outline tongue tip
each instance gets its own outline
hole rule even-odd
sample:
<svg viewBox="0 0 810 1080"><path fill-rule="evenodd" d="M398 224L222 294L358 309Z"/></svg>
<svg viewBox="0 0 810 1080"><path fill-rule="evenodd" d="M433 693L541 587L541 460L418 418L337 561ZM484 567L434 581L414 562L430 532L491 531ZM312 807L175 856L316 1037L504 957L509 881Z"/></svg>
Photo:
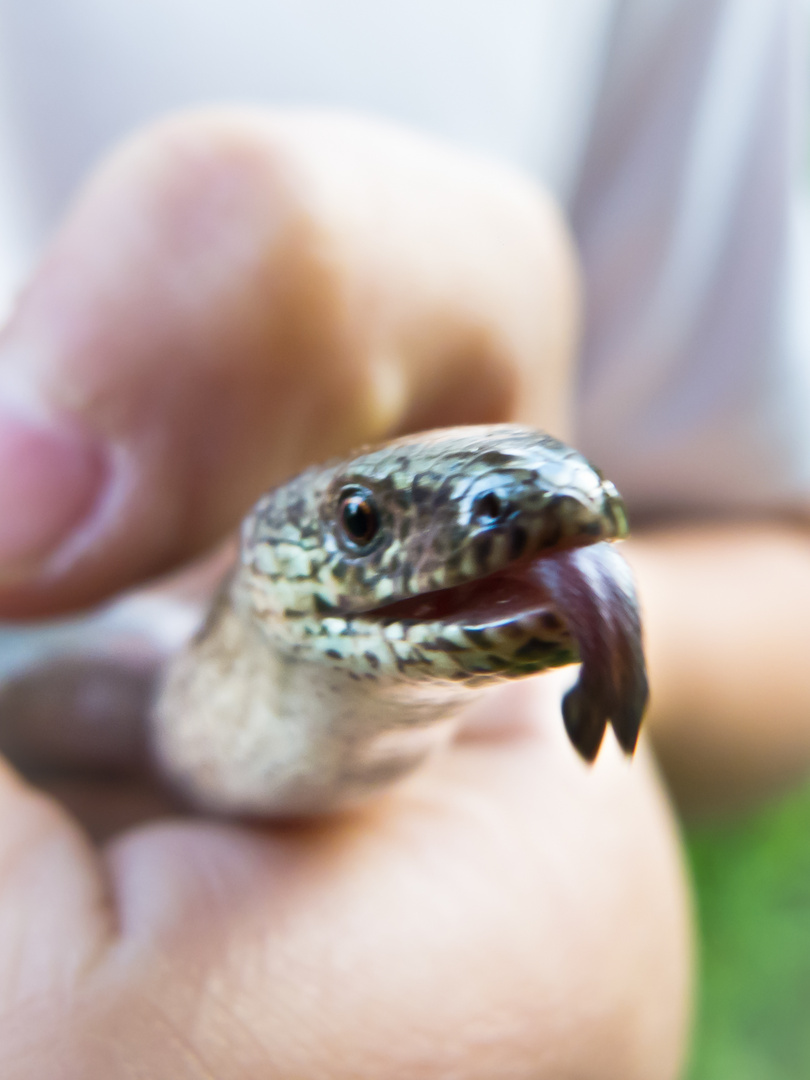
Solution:
<svg viewBox="0 0 810 1080"><path fill-rule="evenodd" d="M649 700L648 680L642 658L637 657L638 662L617 686L604 685L583 667L576 684L563 698L562 710L565 727L572 744L586 761L593 762L599 752L608 722L612 726L618 743L626 755L632 756L637 746L641 725Z"/></svg>
<svg viewBox="0 0 810 1080"><path fill-rule="evenodd" d="M595 760L602 743L607 724L607 718L604 713L589 696L579 683L565 695L562 704L563 719L567 733L572 743L582 757L589 763Z"/></svg>
<svg viewBox="0 0 810 1080"><path fill-rule="evenodd" d="M643 718L648 704L649 696L646 676L641 673L640 678L640 684L632 700L622 708L616 710L611 718L611 724L621 747L627 755L632 755L636 748Z"/></svg>
<svg viewBox="0 0 810 1080"><path fill-rule="evenodd" d="M563 699L563 719L571 741L585 761L592 762L597 757L608 722L613 728L619 745L628 756L634 753L648 699L648 686L636 597L631 575L626 563L609 544L599 543L591 546L558 553L538 563L536 571L576 641L582 665L577 683Z"/></svg>
<svg viewBox="0 0 810 1080"><path fill-rule="evenodd" d="M609 723L616 735L617 741L626 755L631 757L635 752L648 698L646 687L637 700L608 716L605 710L590 698L579 684L568 691L563 701L563 719L568 736L580 755L588 762L595 761Z"/></svg>
<svg viewBox="0 0 810 1080"><path fill-rule="evenodd" d="M632 756L636 749L646 702L646 693L640 706L636 703L610 716L584 693L581 687L576 686L564 696L562 707L564 724L570 740L582 758L589 763L593 763L598 755L608 723L612 726L620 747L627 756Z"/></svg>

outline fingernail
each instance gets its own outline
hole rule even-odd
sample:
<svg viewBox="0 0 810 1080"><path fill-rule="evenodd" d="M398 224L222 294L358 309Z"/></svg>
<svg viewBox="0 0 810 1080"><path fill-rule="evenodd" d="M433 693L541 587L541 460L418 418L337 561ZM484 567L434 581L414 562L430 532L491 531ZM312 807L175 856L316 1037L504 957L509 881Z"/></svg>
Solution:
<svg viewBox="0 0 810 1080"><path fill-rule="evenodd" d="M0 582L30 578L89 513L102 488L105 474L105 456L100 445L78 432L48 426L38 421L31 421L0 406Z"/></svg>

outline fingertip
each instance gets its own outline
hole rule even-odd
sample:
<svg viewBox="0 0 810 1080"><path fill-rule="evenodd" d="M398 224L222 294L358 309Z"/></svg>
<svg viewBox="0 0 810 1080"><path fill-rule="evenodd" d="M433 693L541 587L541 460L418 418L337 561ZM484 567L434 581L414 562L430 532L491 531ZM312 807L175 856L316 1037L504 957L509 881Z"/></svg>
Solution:
<svg viewBox="0 0 810 1080"><path fill-rule="evenodd" d="M33 421L0 406L0 586L18 585L36 575L50 556L91 511L104 486L107 470L105 450L101 443L74 428Z"/></svg>
<svg viewBox="0 0 810 1080"><path fill-rule="evenodd" d="M572 323L564 228L552 204L528 182L454 150L382 124L331 114L209 110L168 118L129 138L88 180L27 289L0 347L0 392L10 376L52 411L92 434L69 445L29 435L0 436L0 565L0 607L5 615L52 613L87 604L170 569L221 541L262 491L315 461L396 432L448 424L499 421L514 415L561 433Z"/></svg>

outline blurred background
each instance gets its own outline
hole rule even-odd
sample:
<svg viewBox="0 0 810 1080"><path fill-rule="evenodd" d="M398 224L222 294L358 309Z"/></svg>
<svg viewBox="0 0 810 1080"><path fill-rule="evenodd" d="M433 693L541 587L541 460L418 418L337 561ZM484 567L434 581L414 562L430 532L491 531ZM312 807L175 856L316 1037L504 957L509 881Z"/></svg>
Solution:
<svg viewBox="0 0 810 1080"><path fill-rule="evenodd" d="M810 1075L810 1030L807 1020L810 996L810 788L806 785L736 823L688 828L687 845L695 886L702 955L695 1041L689 1077L693 1080L793 1080Z"/></svg>

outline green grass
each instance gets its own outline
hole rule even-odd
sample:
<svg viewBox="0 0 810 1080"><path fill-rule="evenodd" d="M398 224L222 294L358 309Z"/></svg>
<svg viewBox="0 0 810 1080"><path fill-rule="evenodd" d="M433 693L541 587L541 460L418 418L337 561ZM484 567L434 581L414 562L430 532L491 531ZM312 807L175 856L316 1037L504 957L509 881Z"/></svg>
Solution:
<svg viewBox="0 0 810 1080"><path fill-rule="evenodd" d="M810 786L739 825L693 829L686 838L695 881L702 942L701 986L692 1063L687 1080L808 1080L810 1076Z"/></svg>

